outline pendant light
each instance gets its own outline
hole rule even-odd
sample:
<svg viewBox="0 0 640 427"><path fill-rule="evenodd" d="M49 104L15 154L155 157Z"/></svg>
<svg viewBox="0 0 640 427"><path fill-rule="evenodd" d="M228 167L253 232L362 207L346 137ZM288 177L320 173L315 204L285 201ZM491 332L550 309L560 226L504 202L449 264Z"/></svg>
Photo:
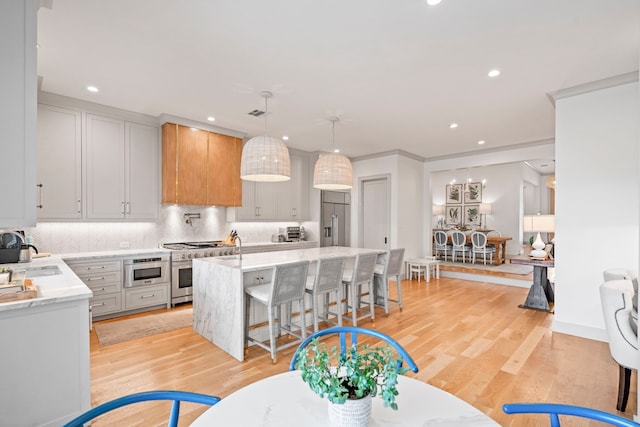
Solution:
<svg viewBox="0 0 640 427"><path fill-rule="evenodd" d="M353 181L352 166L350 160L345 156L338 153L335 149L335 123L339 120L336 116L328 119L332 124L332 153L321 153L315 165L313 187L328 190L344 190L353 188Z"/></svg>
<svg viewBox="0 0 640 427"><path fill-rule="evenodd" d="M243 180L263 182L273 182L286 181L290 179L290 162L289 153L286 145L281 140L269 137L267 134L267 116L268 114L267 103L268 98L272 97L272 92L265 91L260 94L265 100L265 131L264 136L258 136L250 139L244 146L242 151L240 175Z"/></svg>

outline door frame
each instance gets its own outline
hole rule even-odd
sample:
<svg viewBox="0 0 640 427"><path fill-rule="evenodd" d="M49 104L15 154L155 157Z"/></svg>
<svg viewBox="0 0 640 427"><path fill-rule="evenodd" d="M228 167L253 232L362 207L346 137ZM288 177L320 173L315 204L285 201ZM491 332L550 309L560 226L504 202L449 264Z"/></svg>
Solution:
<svg viewBox="0 0 640 427"><path fill-rule="evenodd" d="M391 174L387 174L371 175L372 176L360 177L358 181L358 247L363 247L364 241L364 232L363 228L364 220L364 187L366 183L373 181L385 181L386 185L386 195L387 199L386 202L387 216L386 235L388 236L387 245L388 248L392 246L391 243L392 238L391 233Z"/></svg>

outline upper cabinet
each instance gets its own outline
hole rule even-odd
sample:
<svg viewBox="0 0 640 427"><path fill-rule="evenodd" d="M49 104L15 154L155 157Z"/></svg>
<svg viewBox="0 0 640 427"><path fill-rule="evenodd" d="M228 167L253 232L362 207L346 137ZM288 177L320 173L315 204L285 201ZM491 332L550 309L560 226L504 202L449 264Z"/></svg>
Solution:
<svg viewBox="0 0 640 427"><path fill-rule="evenodd" d="M34 226L36 222L36 127L37 102L36 29L37 2L33 0L3 0L0 4L0 52L2 59L0 70L0 115L3 121L3 129L1 146L3 165L0 169L0 192L4 201L0 205L0 228Z"/></svg>
<svg viewBox="0 0 640 427"><path fill-rule="evenodd" d="M162 203L182 204L187 205L239 206L242 200L242 190L240 180L240 160L242 145L241 139L208 131L170 123L165 123L162 128L163 147L162 152Z"/></svg>
<svg viewBox="0 0 640 427"><path fill-rule="evenodd" d="M159 206L158 199L158 128L90 114L87 114L86 160L86 218L91 219L157 219Z"/></svg>
<svg viewBox="0 0 640 427"><path fill-rule="evenodd" d="M37 180L38 184L37 209L38 219L78 219L82 218L81 173L81 112L48 105L38 105L38 166Z"/></svg>
<svg viewBox="0 0 640 427"><path fill-rule="evenodd" d="M89 113L78 110L75 105L69 108L48 104L39 104L37 126L38 131L37 196L38 220L47 221L64 220L154 220L158 218L159 207L160 151L159 131L157 127Z"/></svg>
<svg viewBox="0 0 640 427"><path fill-rule="evenodd" d="M227 221L231 222L242 221L303 221L309 219L309 166L310 162L308 154L294 150L289 149L291 165L291 179L287 181L270 183L266 182L241 181L243 189L242 208L227 210Z"/></svg>

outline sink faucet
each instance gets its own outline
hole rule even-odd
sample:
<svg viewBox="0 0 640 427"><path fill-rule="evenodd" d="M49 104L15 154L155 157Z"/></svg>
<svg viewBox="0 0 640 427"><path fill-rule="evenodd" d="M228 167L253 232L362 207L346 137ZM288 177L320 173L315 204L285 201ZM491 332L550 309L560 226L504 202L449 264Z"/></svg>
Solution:
<svg viewBox="0 0 640 427"><path fill-rule="evenodd" d="M240 260L242 260L242 243L240 237L236 235L234 238L234 245L236 241L239 243L239 247L238 258Z"/></svg>

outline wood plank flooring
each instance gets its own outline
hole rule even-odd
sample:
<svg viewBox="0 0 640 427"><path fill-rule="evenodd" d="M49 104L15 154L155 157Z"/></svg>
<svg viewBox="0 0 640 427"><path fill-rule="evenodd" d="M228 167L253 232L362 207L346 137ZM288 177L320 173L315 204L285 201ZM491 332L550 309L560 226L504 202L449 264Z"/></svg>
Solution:
<svg viewBox="0 0 640 427"><path fill-rule="evenodd" d="M534 415L504 415L500 407L507 402L554 402L581 405L616 413L618 370L606 344L550 331L553 314L517 308L526 296L528 289L446 278L428 282L403 281L404 310L400 312L397 306L392 307L388 317L378 308L374 325L366 320L361 326L379 329L397 339L414 358L421 371L407 374L451 393L473 405L504 426L535 426L548 425L547 417ZM277 364L272 364L268 352L252 347L245 362L238 362L188 328L100 348L95 333L91 332L91 397L93 406L125 394L154 389L178 389L217 395L223 398L246 384L287 370L294 347L280 352ZM153 426L166 424L169 408L167 403L149 402L131 406L101 418L95 425ZM207 408L193 404L184 404L181 410L181 425L187 425ZM622 415L631 419L637 408L637 379L634 371L627 411ZM591 424L567 419L562 426L583 426Z"/></svg>

